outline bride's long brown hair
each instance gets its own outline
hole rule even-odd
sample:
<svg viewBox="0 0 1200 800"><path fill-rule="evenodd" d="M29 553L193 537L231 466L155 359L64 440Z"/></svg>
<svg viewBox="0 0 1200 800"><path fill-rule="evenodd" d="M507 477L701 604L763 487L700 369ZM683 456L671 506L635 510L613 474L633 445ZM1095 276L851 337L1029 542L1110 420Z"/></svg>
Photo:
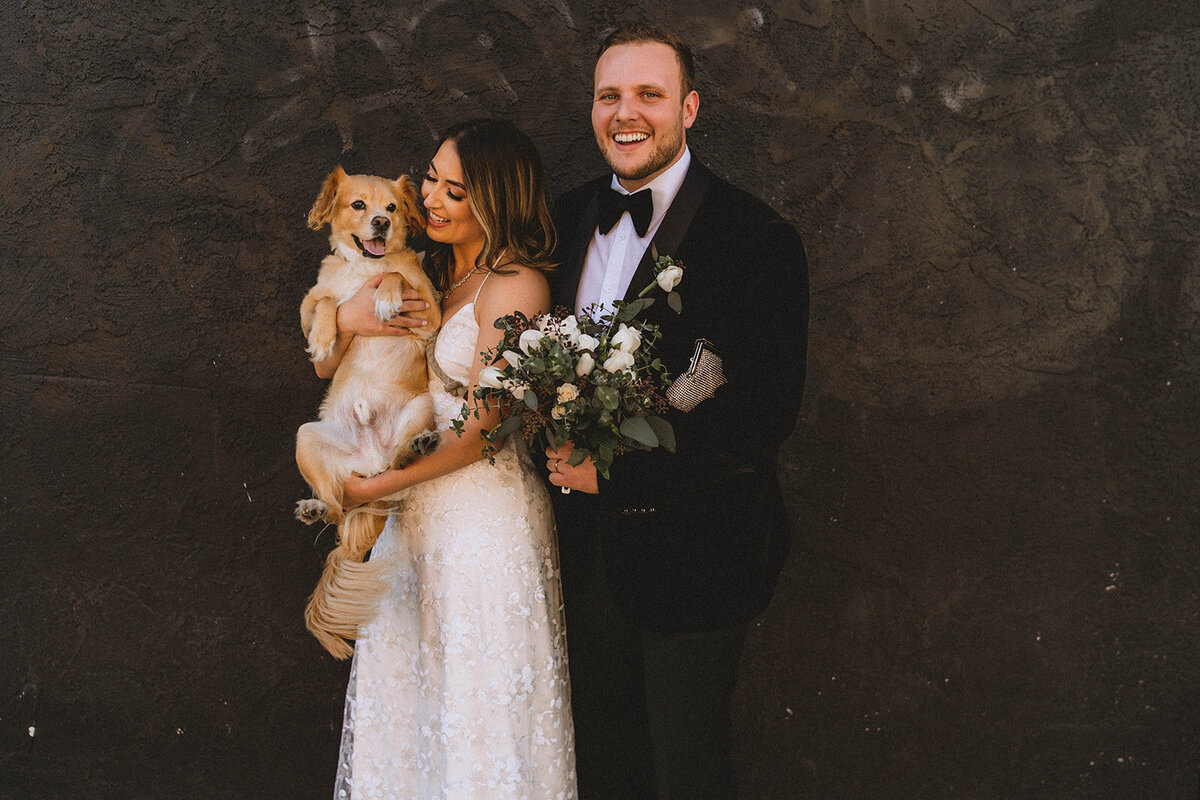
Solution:
<svg viewBox="0 0 1200 800"><path fill-rule="evenodd" d="M553 269L552 257L556 244L556 234L546 202L544 171L540 157L531 140L510 122L498 119L474 119L456 125L447 130L443 140L454 142L461 165L469 209L484 231L485 242L474 266L506 273L505 265L519 264L542 271ZM452 253L450 245L430 241L426 255L425 268L435 286L443 292L451 283Z"/></svg>

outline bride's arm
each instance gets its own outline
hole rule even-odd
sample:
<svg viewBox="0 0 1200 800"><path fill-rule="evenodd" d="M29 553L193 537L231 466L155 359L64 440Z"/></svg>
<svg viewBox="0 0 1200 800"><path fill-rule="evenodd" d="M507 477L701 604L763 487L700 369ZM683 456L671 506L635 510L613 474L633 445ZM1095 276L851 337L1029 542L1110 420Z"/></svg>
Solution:
<svg viewBox="0 0 1200 800"><path fill-rule="evenodd" d="M391 469L370 478L351 477L345 485L343 498L347 508L379 499L416 484L451 472L481 459L484 443L482 431L497 426L501 420L497 408L481 413L479 420L469 415L461 438L450 431L443 433L440 445L432 454L417 459L402 469ZM549 311L550 297L545 276L534 270L521 267L513 274L494 274L489 277L476 303L474 310L479 327L479 335L473 352L477 354L495 347L501 340L502 332L493 325L496 319L519 310L528 317ZM472 399L478 384L478 375L483 365L481 359L476 358L471 368L466 396Z"/></svg>

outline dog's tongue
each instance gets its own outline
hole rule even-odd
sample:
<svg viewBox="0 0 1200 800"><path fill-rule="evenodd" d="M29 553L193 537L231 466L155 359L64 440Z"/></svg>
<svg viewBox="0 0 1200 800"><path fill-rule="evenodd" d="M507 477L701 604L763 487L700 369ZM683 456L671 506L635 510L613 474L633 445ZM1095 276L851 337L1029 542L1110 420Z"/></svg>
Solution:
<svg viewBox="0 0 1200 800"><path fill-rule="evenodd" d="M377 238L369 240L365 240L362 245L366 251L373 256L379 257L385 255L385 248L386 244L383 238Z"/></svg>

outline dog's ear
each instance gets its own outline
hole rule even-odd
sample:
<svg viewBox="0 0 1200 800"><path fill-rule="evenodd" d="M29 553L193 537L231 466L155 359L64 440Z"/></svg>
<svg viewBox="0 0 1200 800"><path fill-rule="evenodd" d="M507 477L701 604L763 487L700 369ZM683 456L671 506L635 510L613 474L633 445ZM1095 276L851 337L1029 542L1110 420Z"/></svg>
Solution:
<svg viewBox="0 0 1200 800"><path fill-rule="evenodd" d="M338 188L347 175L340 165L325 179L322 189L308 215L308 226L312 229L317 230L332 219L334 204Z"/></svg>
<svg viewBox="0 0 1200 800"><path fill-rule="evenodd" d="M420 209L416 187L407 176L402 175L394 182L395 192L400 201L401 209L405 223L409 230L413 232L421 232L425 230L426 220Z"/></svg>

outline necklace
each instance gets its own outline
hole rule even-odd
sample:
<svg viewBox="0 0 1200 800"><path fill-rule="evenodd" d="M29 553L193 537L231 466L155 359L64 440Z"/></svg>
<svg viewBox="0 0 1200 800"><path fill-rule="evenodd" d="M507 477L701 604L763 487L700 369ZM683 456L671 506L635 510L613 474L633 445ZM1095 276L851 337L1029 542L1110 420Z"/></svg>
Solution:
<svg viewBox="0 0 1200 800"><path fill-rule="evenodd" d="M459 288L473 275L480 271L480 267L476 267L471 270L460 280L455 283L448 289L444 292L443 297L444 300L449 298L455 290Z"/></svg>

